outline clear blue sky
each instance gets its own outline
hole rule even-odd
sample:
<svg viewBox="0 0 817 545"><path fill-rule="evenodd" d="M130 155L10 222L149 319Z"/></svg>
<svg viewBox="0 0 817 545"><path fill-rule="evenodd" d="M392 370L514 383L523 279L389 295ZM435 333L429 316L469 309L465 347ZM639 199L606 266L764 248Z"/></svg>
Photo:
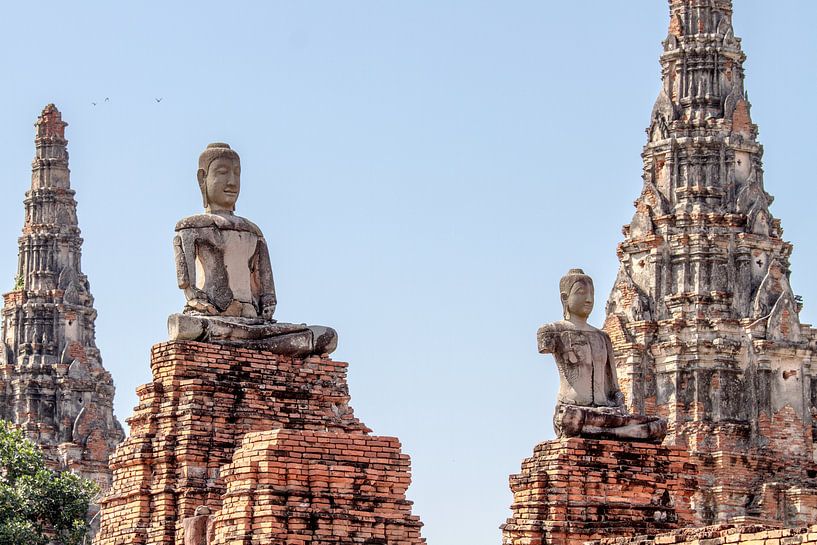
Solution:
<svg viewBox="0 0 817 545"><path fill-rule="evenodd" d="M68 123L72 176L85 243L83 261L99 311L96 339L117 386L116 412L123 422L136 402L135 387L149 380L149 346L166 338L165 317L183 306L182 294L175 286L171 242L175 220L201 208L194 174L199 151L211 140L229 141L242 155L242 193L237 212L257 222L269 241L279 297L277 319L332 325L341 333L336 358L350 362L351 400L358 416L379 434L399 436L412 459L414 483L408 492L431 545L496 545L512 497L506 481L538 442L549 438L557 377L552 360L535 353L535 328L560 316L557 280L569 267L581 266L595 277L598 297L594 321L602 323L605 300L617 271L615 249L641 187L641 153L651 107L658 91L660 41L667 35L667 8L665 0L562 2L534 0L273 0L252 2L19 2L4 4L0 51L0 177L6 197L0 206L0 280L12 286L33 146L33 122L45 103L56 102ZM805 300L804 321L817 322L814 157L817 120L817 44L813 38L817 4L811 0L736 0L735 28L749 56L747 86L766 149L766 189L777 198L772 208L794 245L792 284Z"/></svg>

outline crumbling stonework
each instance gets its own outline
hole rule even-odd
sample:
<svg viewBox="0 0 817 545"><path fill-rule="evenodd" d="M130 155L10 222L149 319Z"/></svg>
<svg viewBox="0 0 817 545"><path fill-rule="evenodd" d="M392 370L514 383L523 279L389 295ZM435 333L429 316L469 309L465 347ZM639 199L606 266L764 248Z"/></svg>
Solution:
<svg viewBox="0 0 817 545"><path fill-rule="evenodd" d="M817 543L817 526L805 527L793 529L782 529L777 527L754 524L746 525L738 525L725 524L714 526L679 530L655 536L641 536L604 539L593 542L589 545L722 545L730 544L743 545L803 545Z"/></svg>
<svg viewBox="0 0 817 545"><path fill-rule="evenodd" d="M48 104L36 122L36 155L32 165L32 185L25 198L25 221L19 243L18 271L13 290L4 295L2 338L0 349L0 418L17 423L42 448L50 465L55 468L67 468L97 482L104 490L110 486L109 456L125 435L113 412L114 385L110 374L103 368L99 351L95 344L95 310L87 278L81 271L81 239L77 221L75 193L71 188L65 134L66 125L55 105Z"/></svg>
<svg viewBox="0 0 817 545"><path fill-rule="evenodd" d="M420 522L412 515L404 494L410 480L409 462L396 439L372 436L350 409L345 364L322 356L292 357L255 349L188 341L172 341L153 346L151 362L153 382L138 388L139 404L129 422L132 433L111 458L114 482L110 495L104 499L97 545L152 544L182 544L184 522L201 505L211 508L214 543L367 543L417 545L425 542L419 535Z"/></svg>
<svg viewBox="0 0 817 545"><path fill-rule="evenodd" d="M764 189L762 154L744 86L744 54L732 29L732 0L670 0L670 29L661 59L663 86L654 107L644 153L643 187L632 222L624 228L625 240L619 246L620 271L609 300L605 329L613 340L619 376L630 410L668 418L668 443L686 447L699 467L699 490L692 502L700 523L747 521L795 525L813 522L817 516L817 468L814 464L813 412L817 403L817 386L811 364L817 359L817 331L799 321L800 301L789 284L791 244L783 240L780 222L769 211L773 199Z"/></svg>
<svg viewBox="0 0 817 545"><path fill-rule="evenodd" d="M695 487L695 466L690 463L686 449L645 443L575 438L566 438L541 443L535 447L533 456L523 461L521 473L510 477L510 483L514 496L511 518L502 526L502 545L580 545L587 541L612 536L629 536L655 534L690 525L694 520L690 503Z"/></svg>

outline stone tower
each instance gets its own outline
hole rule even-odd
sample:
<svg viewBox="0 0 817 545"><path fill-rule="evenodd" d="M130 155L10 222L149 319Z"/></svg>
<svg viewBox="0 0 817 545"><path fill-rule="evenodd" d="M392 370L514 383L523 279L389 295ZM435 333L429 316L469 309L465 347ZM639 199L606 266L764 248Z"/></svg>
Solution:
<svg viewBox="0 0 817 545"><path fill-rule="evenodd" d="M798 321L802 303L791 289L789 259L793 245L783 240L780 221L769 212L773 199L764 189L762 153L744 85L744 54L732 28L732 0L670 0L670 24L661 59L663 84L651 116L644 154L643 189L635 204L636 212L618 249L620 269L608 303L606 329L613 339L620 379L631 410L663 415L669 420L669 443L686 446L699 465L700 487L694 503L700 523L720 521L780 521L791 525L813 521L817 513L812 419L816 398L817 331Z"/></svg>
<svg viewBox="0 0 817 545"><path fill-rule="evenodd" d="M20 425L43 449L50 464L56 468L67 468L95 481L105 490L110 486L111 474L107 458L125 435L113 412L114 385L110 374L102 367L100 353L95 344L95 311L87 278L81 271L81 240L77 221L75 193L71 188L65 134L66 125L55 105L49 104L37 119L31 189L26 193L24 226L19 242L19 262L13 290L4 295L2 331L3 346L0 352L0 417Z"/></svg>

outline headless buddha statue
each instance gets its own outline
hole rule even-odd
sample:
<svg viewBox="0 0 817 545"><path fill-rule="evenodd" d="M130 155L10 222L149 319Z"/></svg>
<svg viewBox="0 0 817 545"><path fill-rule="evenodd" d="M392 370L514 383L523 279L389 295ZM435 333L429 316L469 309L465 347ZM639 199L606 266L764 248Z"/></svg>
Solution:
<svg viewBox="0 0 817 545"><path fill-rule="evenodd" d="M167 322L171 340L192 340L265 349L279 354L299 356L331 353L337 345L337 333L329 327L281 323L272 318L277 302L267 244L259 228L249 220L233 214L240 189L240 157L226 143L209 144L199 158L197 176L203 199L205 213L184 218L177 223L174 245L178 285L184 292L186 303L183 314L172 314Z"/></svg>
<svg viewBox="0 0 817 545"><path fill-rule="evenodd" d="M624 407L624 397L618 384L612 346L609 336L604 332L588 324L587 320L594 306L594 286L591 278L580 269L572 269L560 280L560 295L563 306L564 320L542 326L537 335L539 352L543 354L552 353L556 361L560 377L560 387L554 419L554 427L558 437L611 438L629 440L640 440L660 443L666 435L666 421L662 418L628 414Z"/></svg>

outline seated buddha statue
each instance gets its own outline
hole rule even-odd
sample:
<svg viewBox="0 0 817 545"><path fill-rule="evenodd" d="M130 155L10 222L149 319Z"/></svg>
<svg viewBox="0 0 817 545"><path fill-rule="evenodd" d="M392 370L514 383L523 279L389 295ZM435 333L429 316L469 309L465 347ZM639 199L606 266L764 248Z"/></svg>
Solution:
<svg viewBox="0 0 817 545"><path fill-rule="evenodd" d="M192 340L265 349L279 354L299 356L331 353L337 345L337 334L332 328L277 322L273 317L277 301L267 244L261 231L253 222L234 214L240 188L240 157L227 143L209 144L199 158L197 177L203 200L204 213L184 218L178 222L175 229L174 248L178 285L183 290L186 301L183 313L171 315L167 323L171 340Z"/></svg>
<svg viewBox="0 0 817 545"><path fill-rule="evenodd" d="M588 324L587 320L594 306L594 286L591 278L580 269L572 269L560 280L560 295L563 307L564 319L541 327L537 335L539 353L552 353L559 371L560 385L554 419L554 427L558 437L605 438L648 441L660 443L666 435L666 422L663 418L629 414L624 408L624 397L618 384L611 340L606 333Z"/></svg>

